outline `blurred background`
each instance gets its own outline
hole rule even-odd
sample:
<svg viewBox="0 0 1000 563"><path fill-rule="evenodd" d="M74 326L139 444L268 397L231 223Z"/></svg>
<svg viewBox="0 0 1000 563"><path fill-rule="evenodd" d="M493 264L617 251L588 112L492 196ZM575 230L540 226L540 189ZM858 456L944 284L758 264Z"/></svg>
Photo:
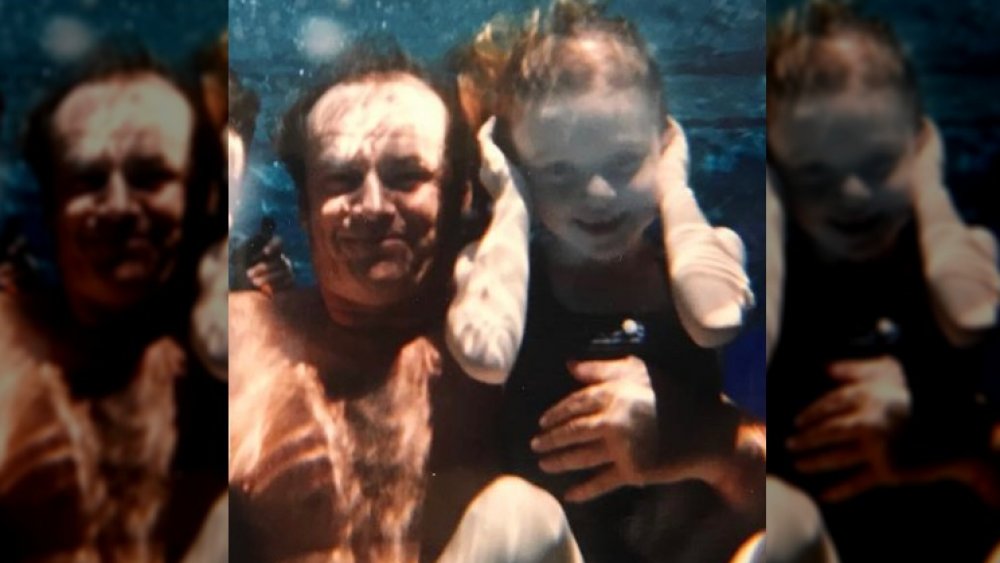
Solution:
<svg viewBox="0 0 1000 563"><path fill-rule="evenodd" d="M864 13L880 18L889 23L910 53L916 68L927 112L937 122L946 143L948 184L968 221L989 224L996 232L1000 219L1000 95L1000 14L996 2L988 0L912 0L905 2L886 0L865 0L856 3ZM778 20L791 7L801 5L801 0L767 0L768 21Z"/></svg>
<svg viewBox="0 0 1000 563"><path fill-rule="evenodd" d="M917 71L927 113L936 121L944 141L946 154L946 182L960 211L968 222L988 226L1000 238L1000 94L1000 14L996 2L988 0L911 0L905 3L886 0L865 0L856 3L866 14L880 18L890 24L910 54ZM985 369L987 393L1000 401L1000 350L989 350ZM776 21L791 7L801 5L801 0L767 0L767 21Z"/></svg>
<svg viewBox="0 0 1000 563"><path fill-rule="evenodd" d="M0 92L6 100L0 131L0 234L15 220L18 228L26 231L31 253L37 257L43 274L53 276L50 254L50 242L41 221L36 185L24 162L20 158L19 138L28 114L61 79L65 79L67 70L96 42L107 36L124 37L141 42L156 58L169 65L193 72L196 53L216 41L227 25L228 7L224 0L40 0L29 2L17 0L0 0Z"/></svg>
<svg viewBox="0 0 1000 563"><path fill-rule="evenodd" d="M749 256L748 267L759 302L743 334L725 350L727 390L740 404L761 417L765 411L763 302L764 242L763 227L764 141L764 49L765 9L763 0L713 0L698 2L675 0L615 0L608 3L609 13L623 15L637 24L663 69L668 107L686 129L691 151L692 185L711 222L733 228L743 237ZM459 42L467 41L486 21L499 12L522 14L535 7L548 8L548 0L230 0L230 63L244 83L260 95L262 109L250 154L243 208L239 212L236 229L248 237L259 227L262 216L274 217L299 284L313 284L307 242L298 224L294 187L269 146L278 119L310 81L315 67L337 54L353 37L374 31L392 34L409 53L425 61L433 61Z"/></svg>

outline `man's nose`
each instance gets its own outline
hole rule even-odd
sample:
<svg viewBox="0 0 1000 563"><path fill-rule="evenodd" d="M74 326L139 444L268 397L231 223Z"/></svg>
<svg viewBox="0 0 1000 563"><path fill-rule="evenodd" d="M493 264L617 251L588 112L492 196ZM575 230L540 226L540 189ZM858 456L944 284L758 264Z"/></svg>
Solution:
<svg viewBox="0 0 1000 563"><path fill-rule="evenodd" d="M104 193L103 209L108 213L123 214L132 210L133 206L133 202L129 187L121 172L115 171L109 175L107 184Z"/></svg>
<svg viewBox="0 0 1000 563"><path fill-rule="evenodd" d="M361 188L360 200L357 205L358 211L366 215L377 215L389 212L389 203L386 199L383 185L376 171L368 171L363 181Z"/></svg>

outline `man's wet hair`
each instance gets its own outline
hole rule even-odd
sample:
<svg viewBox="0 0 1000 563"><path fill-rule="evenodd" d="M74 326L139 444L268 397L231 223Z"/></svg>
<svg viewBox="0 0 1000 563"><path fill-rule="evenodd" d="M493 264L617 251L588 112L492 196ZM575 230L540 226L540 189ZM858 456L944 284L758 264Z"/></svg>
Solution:
<svg viewBox="0 0 1000 563"><path fill-rule="evenodd" d="M244 85L235 71L230 69L228 75L228 125L233 129L243 142L244 147L249 148L255 132L257 119L260 108L260 99L254 91Z"/></svg>
<svg viewBox="0 0 1000 563"><path fill-rule="evenodd" d="M808 96L834 94L859 86L870 89L889 88L898 92L913 114L915 124L919 125L923 117L923 106L915 69L900 40L886 22L865 15L846 2L839 0L811 0L802 7L789 10L780 21L769 30L767 42L766 73L766 95L768 120L775 118L780 103L793 102ZM845 49L844 40L853 41L852 49Z"/></svg>
<svg viewBox="0 0 1000 563"><path fill-rule="evenodd" d="M304 92L282 118L274 138L275 150L295 184L298 196L300 214L305 217L310 206L306 189L306 158L309 139L308 117L314 106L325 93L339 85L372 81L386 81L402 75L414 77L425 84L441 98L448 111L448 118L445 149L445 169L441 180L442 194L442 205L439 217L439 234L442 241L457 240L463 236L460 232L468 228L459 218L463 201L475 180L474 171L478 169L478 147L460 108L454 80L444 72L432 71L407 55L394 39L384 36L365 36L346 49L330 63L316 71L317 81Z"/></svg>

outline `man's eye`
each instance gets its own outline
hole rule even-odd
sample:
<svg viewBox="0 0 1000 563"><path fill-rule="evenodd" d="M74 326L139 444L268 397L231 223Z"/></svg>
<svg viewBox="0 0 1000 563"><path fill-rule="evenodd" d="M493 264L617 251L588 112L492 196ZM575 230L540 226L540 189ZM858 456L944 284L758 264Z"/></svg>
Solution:
<svg viewBox="0 0 1000 563"><path fill-rule="evenodd" d="M385 175L383 181L386 187L393 190L406 191L410 190L425 182L429 181L433 178L433 174L429 171L421 169L408 169L404 170L392 171Z"/></svg>
<svg viewBox="0 0 1000 563"><path fill-rule="evenodd" d="M176 176L174 172L166 168L157 166L144 166L129 171L126 178L130 187L139 190L153 190L170 181L174 180Z"/></svg>
<svg viewBox="0 0 1000 563"><path fill-rule="evenodd" d="M363 173L352 171L337 171L325 175L324 180L324 184L330 188L337 191L349 191L354 189L362 183L363 179Z"/></svg>
<svg viewBox="0 0 1000 563"><path fill-rule="evenodd" d="M78 192L89 192L101 190L107 184L108 176L108 171L97 169L85 169L76 173L74 177L74 184Z"/></svg>

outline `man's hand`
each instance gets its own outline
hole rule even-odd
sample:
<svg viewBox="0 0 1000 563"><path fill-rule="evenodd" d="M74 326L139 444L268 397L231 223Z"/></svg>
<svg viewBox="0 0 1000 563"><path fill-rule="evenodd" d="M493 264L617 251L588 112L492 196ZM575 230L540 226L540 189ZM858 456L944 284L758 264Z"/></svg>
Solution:
<svg viewBox="0 0 1000 563"><path fill-rule="evenodd" d="M294 282L294 278L290 261L283 255L282 248L283 244L280 237L274 236L263 248L260 261L250 266L247 270L247 276L252 286L257 289L271 295L277 292L291 288Z"/></svg>
<svg viewBox="0 0 1000 563"><path fill-rule="evenodd" d="M596 476L567 492L566 499L573 502L588 501L625 485L644 485L643 471L654 464L658 448L656 400L645 364L633 355L623 359L572 362L567 366L574 377L589 386L570 395L548 410L540 420L541 432L531 442L532 449L541 455L540 466L545 472L558 473L576 470L599 468Z"/></svg>
<svg viewBox="0 0 1000 563"><path fill-rule="evenodd" d="M896 484L900 478L890 454L890 444L911 412L911 399L901 364L891 356L884 356L874 359L838 361L829 366L829 375L843 384L819 399L800 413L796 420L797 434L788 440L787 446L797 456L796 467L801 472L811 474L856 469L853 475L825 492L823 498L831 502L846 500L874 487Z"/></svg>

